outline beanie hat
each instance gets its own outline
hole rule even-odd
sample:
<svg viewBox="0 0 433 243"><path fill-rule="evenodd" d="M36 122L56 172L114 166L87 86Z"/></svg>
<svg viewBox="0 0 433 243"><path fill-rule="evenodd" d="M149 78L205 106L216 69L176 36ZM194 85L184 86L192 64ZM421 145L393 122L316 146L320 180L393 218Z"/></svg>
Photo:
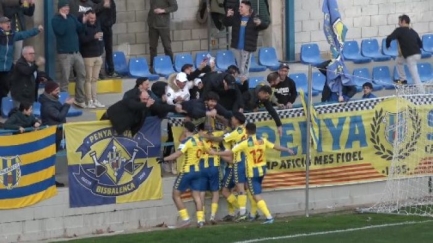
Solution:
<svg viewBox="0 0 433 243"><path fill-rule="evenodd" d="M59 0L58 3L58 9L60 9L61 8L69 5L69 0Z"/></svg>
<svg viewBox="0 0 433 243"><path fill-rule="evenodd" d="M50 81L46 83L45 86L45 92L49 94L53 92L53 91L59 87L59 86L56 82Z"/></svg>

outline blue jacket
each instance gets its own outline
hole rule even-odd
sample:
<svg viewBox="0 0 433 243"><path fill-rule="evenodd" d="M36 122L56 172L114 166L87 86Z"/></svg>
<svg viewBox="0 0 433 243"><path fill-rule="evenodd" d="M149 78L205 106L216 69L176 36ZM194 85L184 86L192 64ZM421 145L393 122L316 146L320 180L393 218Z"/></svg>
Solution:
<svg viewBox="0 0 433 243"><path fill-rule="evenodd" d="M52 18L52 27L56 38L57 54L66 54L74 52L80 52L79 45L79 34L85 31L86 28L84 24L80 23L76 17L70 14L69 14L65 20L59 13Z"/></svg>
<svg viewBox="0 0 433 243"><path fill-rule="evenodd" d="M17 41L24 40L37 35L40 31L36 28L30 30L17 32L9 31L11 32L5 32L4 30L0 29L0 72L6 72L10 71L13 64L14 56L14 45L15 41Z"/></svg>
<svg viewBox="0 0 433 243"><path fill-rule="evenodd" d="M378 98L372 93L371 93L367 95L364 94L362 97L362 99L367 99Z"/></svg>

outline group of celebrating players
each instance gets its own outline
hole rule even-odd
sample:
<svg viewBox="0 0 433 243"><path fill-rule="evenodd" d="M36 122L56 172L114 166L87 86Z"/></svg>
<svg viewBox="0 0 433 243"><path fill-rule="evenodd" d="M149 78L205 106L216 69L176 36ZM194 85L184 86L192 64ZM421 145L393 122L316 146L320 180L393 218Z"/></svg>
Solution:
<svg viewBox="0 0 433 243"><path fill-rule="evenodd" d="M256 125L252 123L246 123L246 117L241 112L234 112L231 121L231 132L220 131L209 132L204 130L204 125L200 125L197 132L196 126L190 120L183 123L184 130L181 143L177 151L166 157L158 159L160 163L175 160L183 155L182 165L173 187L173 199L182 221L178 227L187 227L192 223L189 214L181 198L181 194L190 189L196 206L197 227L202 228L205 223L205 192L211 191L212 197L211 212L209 222L216 225L216 216L220 194L220 189L228 204L229 214L223 218L223 221L234 221L238 222L247 220L254 221L259 218L258 209L267 217L263 224L270 224L275 221L262 196L262 182L265 175L267 166L266 159L266 150L272 149L294 153L291 149L276 145L263 138L259 138L256 134ZM247 201L247 194L250 200L251 209L248 214L246 209ZM226 165L223 175L220 171L220 166L224 161ZM237 197L232 191L237 190Z"/></svg>

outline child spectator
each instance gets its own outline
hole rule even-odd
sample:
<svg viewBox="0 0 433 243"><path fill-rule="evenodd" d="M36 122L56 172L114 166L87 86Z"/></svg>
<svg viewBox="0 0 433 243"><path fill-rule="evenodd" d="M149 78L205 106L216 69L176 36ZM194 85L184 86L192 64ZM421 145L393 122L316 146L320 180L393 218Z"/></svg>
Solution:
<svg viewBox="0 0 433 243"><path fill-rule="evenodd" d="M377 98L372 92L373 88L372 84L369 82L365 82L367 83L364 83L362 87L363 89L363 93L364 93L362 97L362 99L368 99Z"/></svg>
<svg viewBox="0 0 433 243"><path fill-rule="evenodd" d="M36 129L40 127L41 123L33 114L32 104L28 103L20 103L19 109L13 109L9 115L9 119L5 122L4 127L4 129L9 130L19 130L21 134L22 133L26 130L25 129L31 128L35 128Z"/></svg>

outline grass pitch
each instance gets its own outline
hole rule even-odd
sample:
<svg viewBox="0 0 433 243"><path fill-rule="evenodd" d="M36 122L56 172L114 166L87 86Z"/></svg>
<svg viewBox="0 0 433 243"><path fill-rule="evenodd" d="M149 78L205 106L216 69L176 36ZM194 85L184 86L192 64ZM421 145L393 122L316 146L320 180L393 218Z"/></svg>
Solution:
<svg viewBox="0 0 433 243"><path fill-rule="evenodd" d="M246 243L261 242L280 243L284 242L297 243L366 243L383 243L432 242L433 236L433 219L424 217L402 216L371 214L344 214L342 215L319 215L308 218L300 217L281 219L270 225L263 225L259 222L253 223L224 224L213 226L207 226L201 229L192 228L184 229L155 231L151 232L117 235L68 241L72 243L135 243L139 242L154 243L175 243L179 242L198 243Z"/></svg>

